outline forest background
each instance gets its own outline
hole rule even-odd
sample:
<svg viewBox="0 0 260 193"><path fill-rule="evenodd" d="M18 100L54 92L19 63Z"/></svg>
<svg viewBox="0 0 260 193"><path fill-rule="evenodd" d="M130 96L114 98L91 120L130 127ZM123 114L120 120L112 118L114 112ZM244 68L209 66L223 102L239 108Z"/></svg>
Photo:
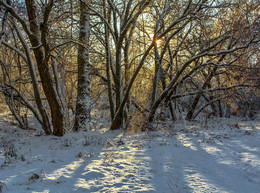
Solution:
<svg viewBox="0 0 260 193"><path fill-rule="evenodd" d="M153 130L155 120L162 122L169 120L173 123L180 119L185 120L206 119L212 116L227 117L231 115L245 116L249 118L254 118L256 111L260 109L259 33L260 29L259 8L260 3L254 0L129 0L125 1L117 0L0 0L0 17L1 21L0 36L0 86L1 100L5 102L21 129L30 129L30 117L35 117L45 133L60 136L69 131L89 130L94 126L90 124L93 109L104 111L104 115L111 121L110 130L122 128L132 131L139 130Z"/></svg>

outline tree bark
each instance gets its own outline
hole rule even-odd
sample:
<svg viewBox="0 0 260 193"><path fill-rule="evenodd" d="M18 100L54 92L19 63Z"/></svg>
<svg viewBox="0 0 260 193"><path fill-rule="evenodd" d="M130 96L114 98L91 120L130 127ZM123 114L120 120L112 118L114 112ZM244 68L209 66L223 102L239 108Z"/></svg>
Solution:
<svg viewBox="0 0 260 193"><path fill-rule="evenodd" d="M90 125L90 110L91 108L90 99L89 82L90 84L89 75L89 47L90 25L90 20L89 9L90 1L80 1L80 23L79 42L83 45L85 45L85 47L79 45L78 50L78 82L76 108L75 122L74 131L78 131L82 129L87 130L89 130Z"/></svg>
<svg viewBox="0 0 260 193"><path fill-rule="evenodd" d="M41 99L39 86L38 83L38 79L36 73L35 67L33 61L30 51L30 50L23 37L22 38L22 34L15 24L14 28L15 27L17 34L25 50L27 59L27 63L29 68L30 75L32 82L35 100L37 105L37 107L42 117L42 125L44 130L47 135L48 135L52 134L50 121L48 115Z"/></svg>
<svg viewBox="0 0 260 193"><path fill-rule="evenodd" d="M107 25L105 23L105 39L106 57L106 74L107 78L108 94L109 102L110 106L111 122L114 118L115 111L114 107L114 103L112 90L112 86L111 75L110 71L112 63L112 59L110 47L110 35L109 30ZM110 9L108 13L107 14L106 7L106 2L107 1L103 0L104 7L103 8L105 18L107 18L109 25L110 23L111 12Z"/></svg>
<svg viewBox="0 0 260 193"><path fill-rule="evenodd" d="M159 70L160 72L159 67L160 66L159 59L159 54L157 45L155 44L154 48L155 60L155 69L153 81L153 86L152 97L151 108L156 100L158 87L159 72L160 74Z"/></svg>
<svg viewBox="0 0 260 193"><path fill-rule="evenodd" d="M32 45L34 49L33 50L35 56L40 77L42 81L42 85L50 107L53 127L53 134L57 136L63 136L66 125L66 116L63 109L62 103L58 95L54 82L55 82L51 74L51 71L49 65L50 56L49 55L49 47L47 38L48 34L48 21L49 15L53 6L53 0L50 0L45 10L44 15L44 20L40 25L39 21L39 17L37 7L38 9L36 2L33 0L26 0L26 4L28 16L30 22L30 26L31 34L29 34L29 38Z"/></svg>

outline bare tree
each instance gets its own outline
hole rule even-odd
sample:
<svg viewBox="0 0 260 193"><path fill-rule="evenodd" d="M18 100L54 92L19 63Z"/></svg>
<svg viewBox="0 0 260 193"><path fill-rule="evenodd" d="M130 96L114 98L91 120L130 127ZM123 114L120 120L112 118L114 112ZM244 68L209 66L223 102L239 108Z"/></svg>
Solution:
<svg viewBox="0 0 260 193"><path fill-rule="evenodd" d="M77 131L81 129L89 130L90 114L91 105L90 102L90 94L89 87L90 83L89 76L89 47L90 25L90 20L89 7L91 3L92 2L88 0L86 1L81 0L83 1L80 1L80 22L79 26L80 28L79 37L79 41L80 45L78 47L78 91L76 105L75 126L73 129Z"/></svg>
<svg viewBox="0 0 260 193"><path fill-rule="evenodd" d="M16 27L17 32L18 36L22 36L25 32L29 38L32 50L33 50L44 93L45 94L51 110L52 123L53 129L53 134L58 136L62 136L67 126L67 115L66 113L67 105L59 88L61 88L60 81L57 81L59 76L55 70L55 68L51 69L50 66L50 62L54 68L55 66L54 58L52 58L51 49L50 43L48 39L49 37L49 29L50 31L49 20L50 16L54 3L52 0L45 4L43 4L43 9L42 13L37 2L33 0L26 0L26 10L25 17L20 16L12 5L10 1L4 1L0 0L0 6L4 7L9 14L11 15L14 26L18 25L22 27L23 32L21 32L19 27ZM37 103L38 107L43 119L43 123L44 129L47 134L50 134L51 128L48 119L40 101L38 96L36 96ZM28 62L31 62L30 59L29 43L23 41L23 37L20 37L20 40L27 51ZM30 64L32 79L36 77L33 74L32 64ZM37 95L38 91L36 85L34 85L35 94ZM26 21L27 17L29 21L29 26ZM35 82L37 80L32 80Z"/></svg>
<svg viewBox="0 0 260 193"><path fill-rule="evenodd" d="M23 3L14 3L10 0L0 0L0 7L3 12L1 19L1 50L11 52L0 56L1 68L3 79L1 90L21 127L26 127L25 114L21 108L32 113L43 126L45 133L62 136L68 125L69 115L75 115L74 130L89 129L91 97L95 95L94 103L107 103L110 112L111 130L127 127L137 116L144 123L144 127L148 127L160 112L167 111L173 120L177 119L179 113L184 113L187 120L196 118L204 109L212 114L222 116L224 104L231 106L230 97L233 93L237 93L237 98L244 93L249 93L250 87L258 81L249 80L247 75L239 76L239 72L244 71L258 73L256 65L259 40L259 18L257 10L257 3L246 1L237 1L231 2L208 0L185 0L181 1L173 0L129 0L65 1L62 7L60 1L45 1L27 0ZM27 91L26 87L31 87L33 92ZM180 105L182 110L176 111ZM24 74L27 80L23 80Z"/></svg>

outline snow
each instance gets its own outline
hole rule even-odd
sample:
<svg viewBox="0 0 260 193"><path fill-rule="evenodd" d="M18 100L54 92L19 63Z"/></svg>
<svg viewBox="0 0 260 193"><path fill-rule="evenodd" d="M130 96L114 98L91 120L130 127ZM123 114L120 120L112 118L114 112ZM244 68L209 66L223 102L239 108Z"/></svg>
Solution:
<svg viewBox="0 0 260 193"><path fill-rule="evenodd" d="M1 114L0 119L0 191L10 193L45 192L61 193L80 192L171 192L227 192L242 193L246 192L255 193L260 192L260 120L248 121L237 118L226 119L214 118L209 120L206 127L202 127L199 122L189 122L184 124L180 122L173 124L169 122L165 125L157 125L157 131L128 134L122 131L110 131L99 122L99 127L96 131L80 132L76 133L68 132L64 137L46 136L39 130L22 130L13 125L9 116ZM10 155L6 154L5 148L9 151ZM6 160L6 155L11 159Z"/></svg>

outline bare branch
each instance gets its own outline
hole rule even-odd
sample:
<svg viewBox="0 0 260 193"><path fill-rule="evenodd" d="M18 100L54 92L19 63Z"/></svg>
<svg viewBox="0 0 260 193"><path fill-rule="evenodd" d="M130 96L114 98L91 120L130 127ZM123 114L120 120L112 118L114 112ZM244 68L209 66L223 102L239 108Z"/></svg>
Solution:
<svg viewBox="0 0 260 193"><path fill-rule="evenodd" d="M20 22L28 36L32 35L32 33L27 25L25 20L9 5L2 0L0 0L0 6L2 6L15 18Z"/></svg>

